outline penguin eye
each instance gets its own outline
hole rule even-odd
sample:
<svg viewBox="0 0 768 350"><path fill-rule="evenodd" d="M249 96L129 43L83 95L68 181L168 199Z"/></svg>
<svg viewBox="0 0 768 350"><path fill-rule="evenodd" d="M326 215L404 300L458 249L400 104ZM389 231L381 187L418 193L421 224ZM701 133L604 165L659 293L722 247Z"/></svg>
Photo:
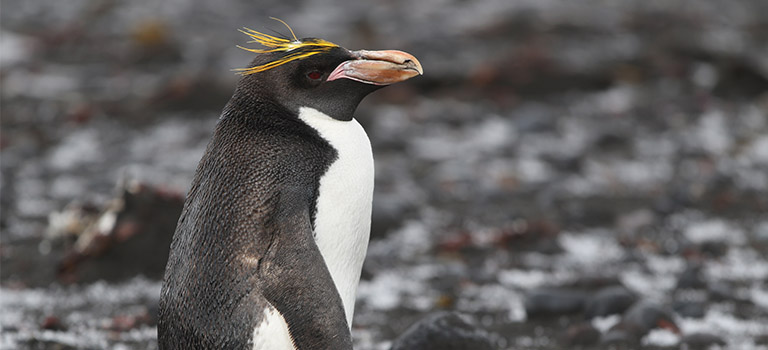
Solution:
<svg viewBox="0 0 768 350"><path fill-rule="evenodd" d="M318 71L312 71L307 74L307 77L313 80L317 80L321 78L323 74Z"/></svg>

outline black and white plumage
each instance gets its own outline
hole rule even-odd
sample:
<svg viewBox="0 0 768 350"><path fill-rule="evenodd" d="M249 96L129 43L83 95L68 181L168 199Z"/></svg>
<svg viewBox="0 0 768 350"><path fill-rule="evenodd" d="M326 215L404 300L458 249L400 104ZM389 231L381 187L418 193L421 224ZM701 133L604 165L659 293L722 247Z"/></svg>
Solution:
<svg viewBox="0 0 768 350"><path fill-rule="evenodd" d="M368 94L385 85L404 80L422 73L421 65L412 55L398 51L351 51L319 39L286 40L251 31L251 35L271 50L260 50L226 106L197 170L173 239L159 306L158 338L161 349L351 349L350 329L357 286L369 236L374 169L370 143L365 132L353 117L357 105Z"/></svg>

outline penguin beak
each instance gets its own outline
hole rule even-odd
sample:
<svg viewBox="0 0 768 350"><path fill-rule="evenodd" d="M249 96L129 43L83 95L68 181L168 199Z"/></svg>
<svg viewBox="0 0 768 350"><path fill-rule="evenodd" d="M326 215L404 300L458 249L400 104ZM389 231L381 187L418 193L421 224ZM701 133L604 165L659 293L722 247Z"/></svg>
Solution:
<svg viewBox="0 0 768 350"><path fill-rule="evenodd" d="M396 50L370 51L364 50L350 52L356 58L344 62L337 66L327 79L327 82L344 78L375 85L387 85L406 80L415 76L423 74L422 66L414 56L405 52Z"/></svg>

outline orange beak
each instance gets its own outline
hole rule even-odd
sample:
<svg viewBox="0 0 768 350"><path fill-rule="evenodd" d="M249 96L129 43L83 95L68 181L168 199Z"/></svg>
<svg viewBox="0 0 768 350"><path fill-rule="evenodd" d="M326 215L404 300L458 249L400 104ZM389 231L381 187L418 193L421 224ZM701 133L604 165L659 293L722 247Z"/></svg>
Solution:
<svg viewBox="0 0 768 350"><path fill-rule="evenodd" d="M371 51L363 50L350 52L357 58L355 59L346 61L337 66L327 79L327 81L331 81L345 78L365 83L377 85L387 85L406 80L415 76L423 74L422 66L414 56L405 52L396 50Z"/></svg>

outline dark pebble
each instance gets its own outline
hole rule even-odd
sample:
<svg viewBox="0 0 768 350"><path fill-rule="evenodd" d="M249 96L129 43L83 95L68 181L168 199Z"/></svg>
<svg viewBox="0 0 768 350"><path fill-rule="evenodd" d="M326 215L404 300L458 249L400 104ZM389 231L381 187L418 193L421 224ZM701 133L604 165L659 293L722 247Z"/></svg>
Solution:
<svg viewBox="0 0 768 350"><path fill-rule="evenodd" d="M616 345L620 344L629 345L637 345L643 337L651 330L655 328L663 328L668 329L676 333L680 332L672 317L672 313L662 306L652 303L644 301L640 301L635 303L630 309L626 311L620 322L603 335L601 342L605 344Z"/></svg>
<svg viewBox="0 0 768 350"><path fill-rule="evenodd" d="M488 332L454 312L436 312L415 323L393 342L391 350L489 350L494 349L494 339Z"/></svg>
<svg viewBox="0 0 768 350"><path fill-rule="evenodd" d="M622 286L609 286L601 289L596 293L587 299L585 309L585 317L589 319L615 314L620 314L625 311L637 301L637 296Z"/></svg>
<svg viewBox="0 0 768 350"><path fill-rule="evenodd" d="M678 277L677 285L677 289L703 289L707 287L706 281L702 272L702 266L698 264L689 264L686 268Z"/></svg>
<svg viewBox="0 0 768 350"><path fill-rule="evenodd" d="M706 241L701 244L699 248L703 254L709 257L714 258L719 258L723 256L727 253L729 247L726 242L718 241Z"/></svg>
<svg viewBox="0 0 768 350"><path fill-rule="evenodd" d="M602 344L614 346L617 345L639 345L641 339L643 335L642 332L633 325L622 322L615 325L604 334L602 336L600 340Z"/></svg>
<svg viewBox="0 0 768 350"><path fill-rule="evenodd" d="M41 323L40 328L46 330L61 331L65 331L68 329L65 325L61 320L61 319L55 316L47 316Z"/></svg>
<svg viewBox="0 0 768 350"><path fill-rule="evenodd" d="M708 290L710 299L717 301L732 300L735 296L734 292L732 287L726 283L722 282L714 282L708 285Z"/></svg>
<svg viewBox="0 0 768 350"><path fill-rule="evenodd" d="M585 290L601 290L605 288L620 285L621 281L617 277L613 276L609 277L605 276L584 276L566 286L570 288Z"/></svg>
<svg viewBox="0 0 768 350"><path fill-rule="evenodd" d="M749 303L749 301L737 295L733 287L729 283L720 281L721 282L714 282L709 284L707 288L710 300L717 301L731 301Z"/></svg>
<svg viewBox="0 0 768 350"><path fill-rule="evenodd" d="M622 322L626 323L630 328L640 330L642 337L652 329L657 328L665 328L679 334L679 329L673 319L672 313L668 308L649 302L641 301L636 303L624 314Z"/></svg>
<svg viewBox="0 0 768 350"><path fill-rule="evenodd" d="M707 333L693 333L685 336L681 341L681 349L694 350L703 350L708 349L712 346L724 346L728 343L719 336Z"/></svg>
<svg viewBox="0 0 768 350"><path fill-rule="evenodd" d="M674 323L671 312L662 306L646 301L639 301L634 304L624 314L621 321L615 325L605 333L601 339L601 343L613 346L623 345L632 348L640 344L640 340L651 330L655 328L666 328L676 333L680 332L678 327Z"/></svg>
<svg viewBox="0 0 768 350"><path fill-rule="evenodd" d="M564 344L571 346L588 346L597 344L600 339L601 334L600 331L593 326L588 322L583 322L578 324L570 326L566 331L564 338Z"/></svg>
<svg viewBox="0 0 768 350"><path fill-rule="evenodd" d="M55 340L48 340L33 338L24 344L24 349L30 349L61 350L79 350L83 348L79 347L71 346Z"/></svg>
<svg viewBox="0 0 768 350"><path fill-rule="evenodd" d="M679 315L683 317L690 318L701 318L705 315L707 310L707 306L705 302L689 301L678 301L673 304L673 308L675 312Z"/></svg>
<svg viewBox="0 0 768 350"><path fill-rule="evenodd" d="M535 250L536 252L547 255L552 255L562 253L563 249L560 244L556 239L552 238L550 239L543 239L536 245Z"/></svg>
<svg viewBox="0 0 768 350"><path fill-rule="evenodd" d="M765 335L760 335L756 337L755 337L754 341L756 345L768 345L768 334L763 334Z"/></svg>
<svg viewBox="0 0 768 350"><path fill-rule="evenodd" d="M586 296L584 292L568 289L557 289L548 288L533 290L527 294L524 304L528 318L533 318L547 316L570 314L577 313L582 311L586 300Z"/></svg>

